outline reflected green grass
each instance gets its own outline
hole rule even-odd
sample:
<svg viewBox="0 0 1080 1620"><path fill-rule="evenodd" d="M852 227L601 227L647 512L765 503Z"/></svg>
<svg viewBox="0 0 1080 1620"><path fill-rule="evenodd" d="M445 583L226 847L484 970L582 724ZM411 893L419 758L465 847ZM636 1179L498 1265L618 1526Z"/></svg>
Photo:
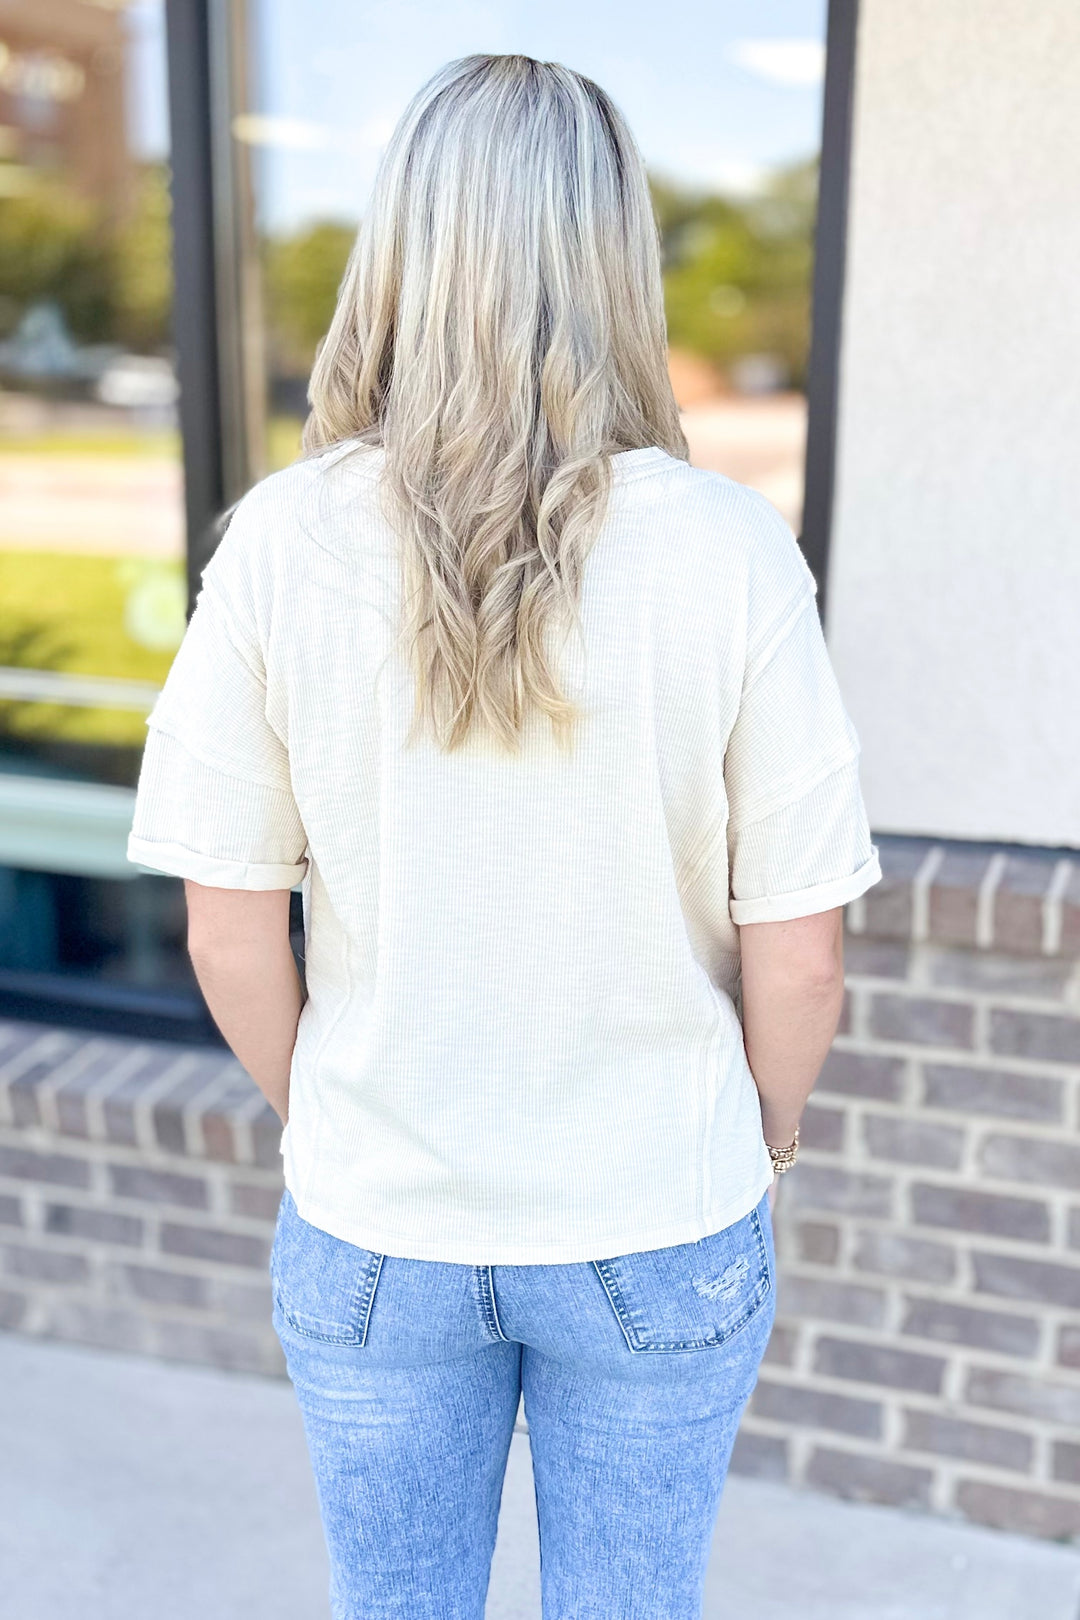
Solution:
<svg viewBox="0 0 1080 1620"><path fill-rule="evenodd" d="M0 455L73 456L106 457L112 459L133 458L179 461L181 454L181 441L178 431L157 431L110 431L10 433L0 437Z"/></svg>
<svg viewBox="0 0 1080 1620"><path fill-rule="evenodd" d="M52 551L0 550L0 664L163 683L175 653L175 646L145 646L129 632L135 591L170 589L183 602L184 577L181 563L158 559L118 558ZM0 730L9 734L117 744L141 744L145 736L144 717L139 711L55 706L44 702L0 702Z"/></svg>

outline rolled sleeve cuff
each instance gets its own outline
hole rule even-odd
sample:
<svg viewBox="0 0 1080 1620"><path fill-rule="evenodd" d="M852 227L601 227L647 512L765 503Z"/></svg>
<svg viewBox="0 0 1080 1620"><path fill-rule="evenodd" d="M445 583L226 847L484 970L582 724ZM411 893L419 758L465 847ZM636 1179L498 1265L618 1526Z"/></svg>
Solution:
<svg viewBox="0 0 1080 1620"><path fill-rule="evenodd" d="M126 848L126 856L130 863L213 887L259 891L292 888L303 880L308 868L306 856L299 864L248 862L222 859L194 851L177 844L150 840L130 834Z"/></svg>
<svg viewBox="0 0 1080 1620"><path fill-rule="evenodd" d="M737 925L763 922L786 921L827 911L846 904L862 895L882 877L877 848L873 846L871 856L857 871L843 878L836 879L801 890L779 895L743 900L733 899L728 903L732 921Z"/></svg>

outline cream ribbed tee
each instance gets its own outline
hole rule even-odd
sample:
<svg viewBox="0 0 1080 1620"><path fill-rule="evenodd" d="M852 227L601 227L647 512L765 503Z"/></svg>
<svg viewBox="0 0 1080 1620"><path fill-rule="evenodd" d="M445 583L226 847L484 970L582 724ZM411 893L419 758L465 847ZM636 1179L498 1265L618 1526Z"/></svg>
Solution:
<svg viewBox="0 0 1080 1620"><path fill-rule="evenodd" d="M477 743L448 756L427 740L405 748L414 688L395 643L400 588L394 538L377 502L382 450L352 443L266 478L242 500L209 565L185 637L150 716L127 855L134 863L218 888L303 888L307 989L291 1066L289 1121L282 1138L285 1180L302 1217L339 1238L381 1254L473 1264L575 1262L697 1240L739 1219L757 1204L773 1175L737 1011L740 925L822 912L858 897L881 876L859 790L856 737L841 701L819 625L812 578L789 528L764 497L651 447L615 455L609 513L585 564L580 636L557 651L566 688L586 710L572 753L561 753L539 721L518 759Z"/></svg>

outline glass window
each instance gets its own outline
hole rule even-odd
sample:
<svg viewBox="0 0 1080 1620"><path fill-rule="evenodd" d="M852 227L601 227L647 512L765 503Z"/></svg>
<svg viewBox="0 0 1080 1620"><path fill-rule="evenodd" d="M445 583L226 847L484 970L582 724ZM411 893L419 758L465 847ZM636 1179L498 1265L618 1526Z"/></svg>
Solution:
<svg viewBox="0 0 1080 1620"><path fill-rule="evenodd" d="M163 0L6 0L0 26L0 1010L18 1010L27 997L71 992L105 1017L112 987L129 1006L143 1006L151 1030L176 991L182 1018L193 1019L192 978L182 942L183 894L173 881L138 873L123 858L146 716L184 632L186 596L181 465L171 321L171 255Z"/></svg>
<svg viewBox="0 0 1080 1620"><path fill-rule="evenodd" d="M531 4L403 1L393 6L325 0L315 28L304 0L247 0L245 24L233 32L237 97L230 124L240 192L253 206L239 212L247 240L238 246L257 277L257 335L248 335L248 368L261 374L265 414L251 472L282 465L297 454L312 354L329 321L340 276L386 138L413 91L444 61L474 51L515 51L561 60L599 80L624 109L644 150L663 236L672 377L695 464L720 470L763 490L797 529L801 518L811 261L824 56L825 0L773 0L767 8L740 0L720 7L702 0L665 12L640 0Z"/></svg>

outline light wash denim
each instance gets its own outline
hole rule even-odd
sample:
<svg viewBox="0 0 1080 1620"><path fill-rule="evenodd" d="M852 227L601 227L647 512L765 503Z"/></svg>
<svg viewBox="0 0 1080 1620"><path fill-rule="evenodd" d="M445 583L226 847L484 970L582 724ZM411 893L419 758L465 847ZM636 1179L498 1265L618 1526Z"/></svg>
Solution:
<svg viewBox="0 0 1080 1620"><path fill-rule="evenodd" d="M303 1415L331 1563L333 1620L483 1620L506 1459L523 1391L536 1488L544 1620L699 1620L711 1536L740 1416L752 1392L775 1315L775 1249L767 1196L743 1219L697 1242L580 1263L478 1266L383 1256L346 1243L302 1220L288 1191L281 1202L271 1261L275 1323Z"/></svg>

